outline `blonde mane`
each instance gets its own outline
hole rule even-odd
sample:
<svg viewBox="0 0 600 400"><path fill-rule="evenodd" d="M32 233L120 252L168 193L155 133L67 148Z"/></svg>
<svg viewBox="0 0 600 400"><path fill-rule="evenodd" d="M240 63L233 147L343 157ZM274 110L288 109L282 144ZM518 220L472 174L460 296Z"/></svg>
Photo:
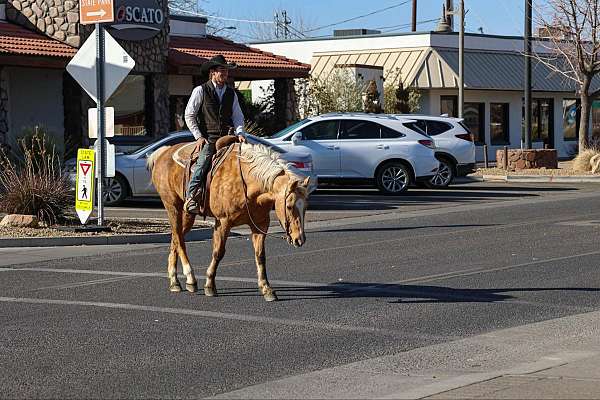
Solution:
<svg viewBox="0 0 600 400"><path fill-rule="evenodd" d="M242 161L248 164L251 175L261 183L265 191L271 191L276 177L283 172L292 175L292 179L297 180L302 180L303 178L299 172L292 170L293 166L285 160L281 158L281 153L274 151L273 149L261 144L257 144L243 143L241 147L241 152L240 157Z"/></svg>

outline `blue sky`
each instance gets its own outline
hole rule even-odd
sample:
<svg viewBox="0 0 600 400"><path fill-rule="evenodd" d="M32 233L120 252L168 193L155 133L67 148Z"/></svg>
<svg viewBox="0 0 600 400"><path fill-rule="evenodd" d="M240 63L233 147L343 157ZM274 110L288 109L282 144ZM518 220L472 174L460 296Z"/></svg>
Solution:
<svg viewBox="0 0 600 400"><path fill-rule="evenodd" d="M352 0L232 0L200 0L201 7L209 14L227 18L273 21L274 10L286 10L289 16L294 20L299 17L304 20L307 27L316 28L369 13L380 9L397 5L405 1L399 0L380 0L374 1ZM522 35L523 29L524 0L465 0L465 8L469 10L466 19L466 32L477 32L480 26L486 34ZM361 28L378 28L385 27L383 31L396 32L410 32L411 10L411 1L407 0L406 4L353 21L311 32L313 36L330 35L334 29ZM230 30L229 36L238 41L251 41L250 37L256 37L261 29L268 29L274 25L209 19L209 25L213 22L219 26L236 26L237 30ZM443 0L418 0L418 22L440 18ZM429 22L418 25L418 30L433 30L438 22ZM291 26L303 30L296 23ZM398 26L403 24L409 25L406 27Z"/></svg>

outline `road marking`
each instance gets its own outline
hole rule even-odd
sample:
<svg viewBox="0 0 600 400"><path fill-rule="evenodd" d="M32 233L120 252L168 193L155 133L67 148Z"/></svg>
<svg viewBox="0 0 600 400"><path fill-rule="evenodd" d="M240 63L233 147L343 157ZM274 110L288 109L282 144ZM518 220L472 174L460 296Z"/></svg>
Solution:
<svg viewBox="0 0 600 400"><path fill-rule="evenodd" d="M379 334L401 338L423 338L441 340L455 340L459 337L447 336L425 335L420 334L414 335L401 333L397 330L383 329L372 327L350 326L340 324L302 320L257 316L242 314L228 313L189 309L149 306L121 303L94 302L32 298L0 297L0 302L10 303L52 305L63 306L75 306L92 307L161 313L194 316L204 318L222 319L246 322L266 323L275 325L296 326L304 328L327 330L355 332L358 333Z"/></svg>

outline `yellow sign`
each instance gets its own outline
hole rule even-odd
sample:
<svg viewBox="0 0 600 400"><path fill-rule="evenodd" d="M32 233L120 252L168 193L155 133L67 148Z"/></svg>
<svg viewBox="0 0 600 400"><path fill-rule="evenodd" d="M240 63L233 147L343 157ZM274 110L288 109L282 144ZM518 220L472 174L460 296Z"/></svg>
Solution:
<svg viewBox="0 0 600 400"><path fill-rule="evenodd" d="M78 149L76 180L76 210L82 224L86 223L93 210L95 167L95 151L90 149Z"/></svg>

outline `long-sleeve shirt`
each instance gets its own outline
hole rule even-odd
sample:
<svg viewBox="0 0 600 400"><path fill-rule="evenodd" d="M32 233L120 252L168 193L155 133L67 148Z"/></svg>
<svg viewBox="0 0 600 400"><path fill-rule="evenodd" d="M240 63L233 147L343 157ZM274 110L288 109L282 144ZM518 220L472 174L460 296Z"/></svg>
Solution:
<svg viewBox="0 0 600 400"><path fill-rule="evenodd" d="M201 137L208 138L207 132L201 132L197 119L198 112L203 102L204 96L202 85L194 88L191 95L185 110L185 118L186 124L196 139ZM244 135L243 127L244 121L244 117L240 107L236 92L234 92L234 97L232 109L232 121L237 135ZM225 92L226 86L224 85L220 88L212 82L220 102Z"/></svg>

